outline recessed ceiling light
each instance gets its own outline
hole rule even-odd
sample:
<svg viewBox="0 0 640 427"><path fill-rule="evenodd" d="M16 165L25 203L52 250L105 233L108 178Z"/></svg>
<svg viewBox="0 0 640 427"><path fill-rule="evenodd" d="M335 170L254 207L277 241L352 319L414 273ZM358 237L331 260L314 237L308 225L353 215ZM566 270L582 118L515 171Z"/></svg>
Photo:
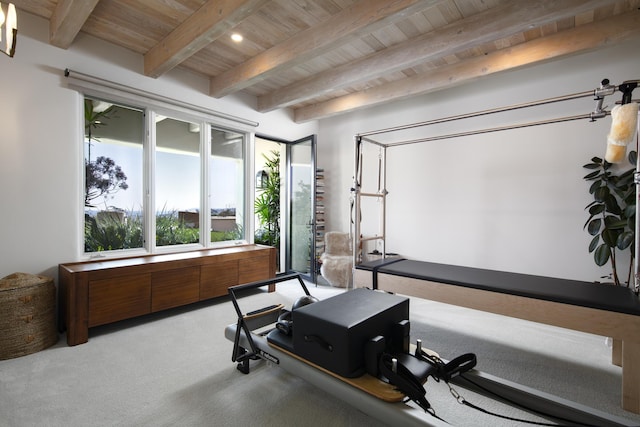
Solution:
<svg viewBox="0 0 640 427"><path fill-rule="evenodd" d="M234 33L231 35L231 39L235 42L241 42L243 40L243 36L237 33Z"/></svg>

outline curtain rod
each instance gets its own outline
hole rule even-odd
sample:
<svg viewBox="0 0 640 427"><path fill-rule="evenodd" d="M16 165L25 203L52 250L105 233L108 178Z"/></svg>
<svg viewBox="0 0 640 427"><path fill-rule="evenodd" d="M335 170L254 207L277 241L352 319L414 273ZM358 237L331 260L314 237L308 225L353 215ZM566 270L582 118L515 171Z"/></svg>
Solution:
<svg viewBox="0 0 640 427"><path fill-rule="evenodd" d="M125 91L135 95L141 96L162 102L186 108L219 118L235 122L253 127L258 127L260 123L228 114L205 108L191 103L180 101L143 90L124 85L67 68L64 71L64 76L91 83L97 84L101 86L113 89Z"/></svg>

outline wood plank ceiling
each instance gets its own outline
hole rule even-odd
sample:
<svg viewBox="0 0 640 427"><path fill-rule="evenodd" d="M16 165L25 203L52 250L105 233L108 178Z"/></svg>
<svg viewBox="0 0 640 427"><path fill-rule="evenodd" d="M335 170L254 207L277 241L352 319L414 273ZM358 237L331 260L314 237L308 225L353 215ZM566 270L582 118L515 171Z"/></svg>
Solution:
<svg viewBox="0 0 640 427"><path fill-rule="evenodd" d="M389 101L431 92L470 82L487 75L600 48L631 39L640 39L640 0L235 0L13 0L18 9L48 19L50 27L50 44L63 49L71 47L79 33L83 32L141 54L144 58L144 74L155 79L175 67L185 68L210 78L210 96L221 97L243 90L257 98L257 110L265 112L284 107L293 108L295 120L301 122L322 118ZM243 41L238 43L231 40L231 33L242 34Z"/></svg>

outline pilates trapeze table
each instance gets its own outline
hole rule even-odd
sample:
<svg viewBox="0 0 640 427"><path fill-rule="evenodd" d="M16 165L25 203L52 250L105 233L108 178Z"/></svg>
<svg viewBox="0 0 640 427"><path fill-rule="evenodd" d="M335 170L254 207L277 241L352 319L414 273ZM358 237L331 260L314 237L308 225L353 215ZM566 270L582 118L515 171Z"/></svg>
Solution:
<svg viewBox="0 0 640 427"><path fill-rule="evenodd" d="M237 363L237 369L245 374L250 373L250 360L262 360L273 364L319 388L365 413L390 425L442 427L452 425L428 414L412 402L408 402L389 384L379 384L380 380L366 374L358 378L344 378L312 363L269 341L267 335L283 308L283 304L277 304L244 314L237 300L241 293L268 286L271 291L276 283L298 280L305 294L310 294L298 273L282 275L272 279L230 287L229 292L238 316L237 322L226 327L224 333L226 338L234 343L232 361ZM472 379L474 386L459 377L450 380L453 384L493 398L500 396L515 405L543 413L552 419L570 420L571 425L587 425L605 427L638 426L635 422L619 417L537 390L472 369L464 374L467 379ZM446 420L454 425L456 420Z"/></svg>
<svg viewBox="0 0 640 427"><path fill-rule="evenodd" d="M354 276L354 287L371 287L391 292L555 326L613 338L612 363L622 367L622 408L631 412L640 413L640 301L632 290L622 287L570 280L410 260L390 258L356 265Z"/></svg>

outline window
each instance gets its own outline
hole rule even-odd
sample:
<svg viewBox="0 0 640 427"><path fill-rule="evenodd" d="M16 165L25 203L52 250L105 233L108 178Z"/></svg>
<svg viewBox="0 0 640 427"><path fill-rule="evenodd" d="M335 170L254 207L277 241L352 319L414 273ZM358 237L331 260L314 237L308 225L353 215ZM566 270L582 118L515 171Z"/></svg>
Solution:
<svg viewBox="0 0 640 427"><path fill-rule="evenodd" d="M144 248L143 179L144 111L96 99L85 98L84 103L85 125L84 152L84 168L85 174L84 197L84 251L88 253L115 250Z"/></svg>
<svg viewBox="0 0 640 427"><path fill-rule="evenodd" d="M245 186L247 133L223 128L196 114L190 115L181 110L173 114L163 106L161 114L155 106L127 106L120 102L84 96L85 120L84 161L85 173L84 196L84 252L90 254L106 251L142 251L153 252L173 248L181 250L245 240Z"/></svg>
<svg viewBox="0 0 640 427"><path fill-rule="evenodd" d="M199 214L201 205L200 196L200 130L197 124L164 117L156 115L155 126L156 145L155 154L155 178L156 246L162 246L197 243L200 241L200 227Z"/></svg>
<svg viewBox="0 0 640 427"><path fill-rule="evenodd" d="M210 171L209 180L211 215L211 242L243 239L245 213L244 203L245 197L245 150L244 135L234 132L211 127Z"/></svg>

